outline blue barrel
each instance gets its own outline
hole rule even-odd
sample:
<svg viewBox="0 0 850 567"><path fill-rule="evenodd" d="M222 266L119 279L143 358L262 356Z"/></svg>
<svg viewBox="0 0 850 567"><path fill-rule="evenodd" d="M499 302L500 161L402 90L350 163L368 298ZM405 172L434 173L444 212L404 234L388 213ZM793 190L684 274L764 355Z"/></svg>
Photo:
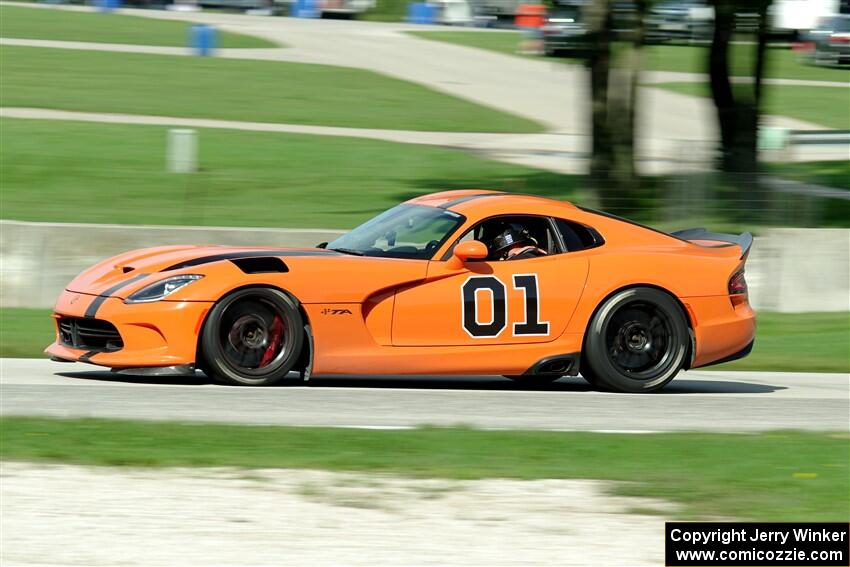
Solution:
<svg viewBox="0 0 850 567"><path fill-rule="evenodd" d="M216 48L217 38L217 31L215 27L205 24L196 24L190 27L190 46L198 56L211 56Z"/></svg>
<svg viewBox="0 0 850 567"><path fill-rule="evenodd" d="M436 4L432 4L425 2L423 10L423 24L433 24L436 22L438 13L438 8Z"/></svg>
<svg viewBox="0 0 850 567"><path fill-rule="evenodd" d="M94 4L100 12L111 12L121 7L121 0L95 0Z"/></svg>
<svg viewBox="0 0 850 567"><path fill-rule="evenodd" d="M414 2L410 2L407 6L407 21L410 23L416 23L418 16L418 6L422 3Z"/></svg>
<svg viewBox="0 0 850 567"><path fill-rule="evenodd" d="M319 18L321 15L318 5L317 0L294 0L291 4L291 10L290 15L299 18Z"/></svg>
<svg viewBox="0 0 850 567"><path fill-rule="evenodd" d="M426 2L413 2L408 4L408 22L416 24L431 24L435 22L437 13L437 6Z"/></svg>

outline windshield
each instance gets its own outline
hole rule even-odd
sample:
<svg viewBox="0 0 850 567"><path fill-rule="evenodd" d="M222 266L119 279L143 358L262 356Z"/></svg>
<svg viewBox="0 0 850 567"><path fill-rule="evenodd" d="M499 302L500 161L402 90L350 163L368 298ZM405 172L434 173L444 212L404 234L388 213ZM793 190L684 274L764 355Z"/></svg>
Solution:
<svg viewBox="0 0 850 567"><path fill-rule="evenodd" d="M417 205L403 204L390 209L326 245L328 249L371 256L416 259L429 259L462 222L465 218L457 213L439 208Z"/></svg>

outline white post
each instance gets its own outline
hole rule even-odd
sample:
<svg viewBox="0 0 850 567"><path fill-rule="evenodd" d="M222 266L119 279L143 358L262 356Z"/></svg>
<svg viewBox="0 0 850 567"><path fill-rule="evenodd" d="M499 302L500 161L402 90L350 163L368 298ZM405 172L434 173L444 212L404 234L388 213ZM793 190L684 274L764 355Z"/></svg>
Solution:
<svg viewBox="0 0 850 567"><path fill-rule="evenodd" d="M191 173L196 172L198 168L197 149L197 131L192 129L169 129L167 140L167 153L166 157L167 171L175 173Z"/></svg>

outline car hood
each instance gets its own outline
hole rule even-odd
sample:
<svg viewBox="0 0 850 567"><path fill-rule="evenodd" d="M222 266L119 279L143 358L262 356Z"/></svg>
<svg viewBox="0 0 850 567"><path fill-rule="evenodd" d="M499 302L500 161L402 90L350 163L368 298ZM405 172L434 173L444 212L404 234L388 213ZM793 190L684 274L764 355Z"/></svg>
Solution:
<svg viewBox="0 0 850 567"><path fill-rule="evenodd" d="M176 293L173 299L215 300L230 289L248 284L263 284L280 285L295 293L303 301L361 301L378 290L419 280L425 276L427 261L355 256L318 248L233 247L225 246L165 246L131 251L108 259L81 273L65 288L70 292L126 299L131 294L150 284L173 275L188 274L199 274L207 276L202 283L187 287L187 295ZM276 272L259 271L255 273L241 269L238 260L246 258L279 258L281 269ZM328 282L328 285L316 286L317 281Z"/></svg>

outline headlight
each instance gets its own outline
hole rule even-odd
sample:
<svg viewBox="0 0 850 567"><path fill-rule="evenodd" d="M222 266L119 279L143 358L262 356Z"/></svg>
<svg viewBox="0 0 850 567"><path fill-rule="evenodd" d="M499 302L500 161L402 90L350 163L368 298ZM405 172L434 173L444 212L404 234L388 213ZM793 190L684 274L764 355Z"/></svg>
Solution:
<svg viewBox="0 0 850 567"><path fill-rule="evenodd" d="M201 279L203 275L188 274L175 276L164 279L150 285L132 294L124 300L125 303L137 303L152 302L161 300L183 287L197 280Z"/></svg>

